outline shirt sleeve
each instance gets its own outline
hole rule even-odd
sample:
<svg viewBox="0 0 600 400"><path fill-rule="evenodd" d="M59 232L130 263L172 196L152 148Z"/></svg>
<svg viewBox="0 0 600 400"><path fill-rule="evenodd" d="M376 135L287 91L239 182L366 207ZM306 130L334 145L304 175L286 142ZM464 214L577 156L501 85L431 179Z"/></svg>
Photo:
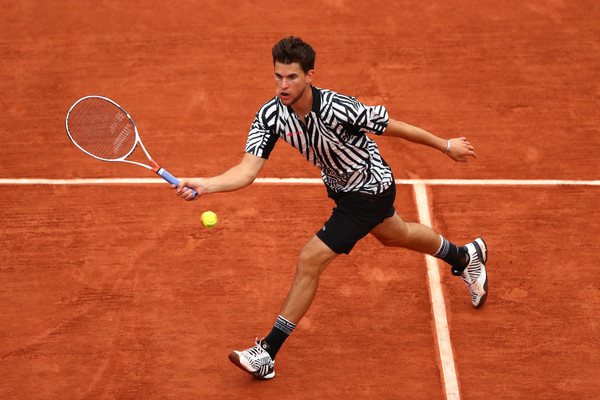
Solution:
<svg viewBox="0 0 600 400"><path fill-rule="evenodd" d="M350 132L357 134L364 134L368 133L372 134L381 135L386 129L389 123L389 118L388 113L385 107L381 105L373 106L369 106L365 105L353 97L339 95L334 102L334 109L338 119L346 128Z"/></svg>
<svg viewBox="0 0 600 400"><path fill-rule="evenodd" d="M385 131L389 123L388 113L385 107L381 105L373 106L368 106L363 104L357 100L355 100L356 104L356 111L357 115L354 123L358 128L360 133L370 133L380 135Z"/></svg>
<svg viewBox="0 0 600 400"><path fill-rule="evenodd" d="M270 154L273 149L278 138L279 138L275 131L274 127L267 126L264 121L260 110L256 115L254 120L250 128L246 145L245 152L268 160Z"/></svg>

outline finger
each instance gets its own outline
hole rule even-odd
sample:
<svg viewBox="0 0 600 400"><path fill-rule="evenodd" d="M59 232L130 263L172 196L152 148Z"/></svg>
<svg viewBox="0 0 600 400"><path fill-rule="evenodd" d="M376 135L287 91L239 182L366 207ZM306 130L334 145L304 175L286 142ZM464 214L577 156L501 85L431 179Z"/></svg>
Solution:
<svg viewBox="0 0 600 400"><path fill-rule="evenodd" d="M454 161L459 162L468 162L467 154L455 154L454 157L452 157Z"/></svg>
<svg viewBox="0 0 600 400"><path fill-rule="evenodd" d="M477 156L474 150L475 149L465 149L464 153L463 151L463 156L466 157L470 157L477 158Z"/></svg>
<svg viewBox="0 0 600 400"><path fill-rule="evenodd" d="M190 201L194 199L194 195L192 190L188 190L188 193L185 199L188 201Z"/></svg>
<svg viewBox="0 0 600 400"><path fill-rule="evenodd" d="M178 184L178 193L183 196L187 196L188 193L192 191L191 190L187 185L186 186L184 181L183 181Z"/></svg>

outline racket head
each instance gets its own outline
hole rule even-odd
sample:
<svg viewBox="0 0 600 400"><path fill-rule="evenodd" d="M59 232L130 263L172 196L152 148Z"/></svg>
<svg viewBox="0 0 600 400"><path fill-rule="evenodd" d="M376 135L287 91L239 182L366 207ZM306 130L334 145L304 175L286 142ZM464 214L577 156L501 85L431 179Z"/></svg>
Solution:
<svg viewBox="0 0 600 400"><path fill-rule="evenodd" d="M105 161L122 161L133 152L139 140L139 135L134 121L124 109L115 102L105 97L95 95L82 97L73 104L67 113L65 124L68 135L72 142L85 153L95 158Z"/></svg>

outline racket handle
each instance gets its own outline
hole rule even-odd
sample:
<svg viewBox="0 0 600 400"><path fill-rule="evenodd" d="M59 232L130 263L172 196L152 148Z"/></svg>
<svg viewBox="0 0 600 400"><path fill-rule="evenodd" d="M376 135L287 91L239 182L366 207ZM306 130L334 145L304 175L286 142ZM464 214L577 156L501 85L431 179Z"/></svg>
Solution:
<svg viewBox="0 0 600 400"><path fill-rule="evenodd" d="M177 185L179 184L180 180L176 178L167 171L165 170L162 167L158 169L156 173L166 181L170 183L170 184ZM192 190L193 194L192 200L193 199L197 196L197 192L192 189L188 187L188 188Z"/></svg>

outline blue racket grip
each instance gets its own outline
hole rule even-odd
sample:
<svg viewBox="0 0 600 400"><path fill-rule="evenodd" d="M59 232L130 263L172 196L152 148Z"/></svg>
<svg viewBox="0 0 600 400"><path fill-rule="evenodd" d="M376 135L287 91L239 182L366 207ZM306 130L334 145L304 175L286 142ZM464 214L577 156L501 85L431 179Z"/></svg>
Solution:
<svg viewBox="0 0 600 400"><path fill-rule="evenodd" d="M177 185L179 184L180 180L176 178L167 171L162 168L159 168L157 172L158 175L162 177L165 181L169 182L170 184ZM193 194L193 195L192 199L196 198L197 194L197 192L192 189L188 187L188 188L192 190Z"/></svg>

